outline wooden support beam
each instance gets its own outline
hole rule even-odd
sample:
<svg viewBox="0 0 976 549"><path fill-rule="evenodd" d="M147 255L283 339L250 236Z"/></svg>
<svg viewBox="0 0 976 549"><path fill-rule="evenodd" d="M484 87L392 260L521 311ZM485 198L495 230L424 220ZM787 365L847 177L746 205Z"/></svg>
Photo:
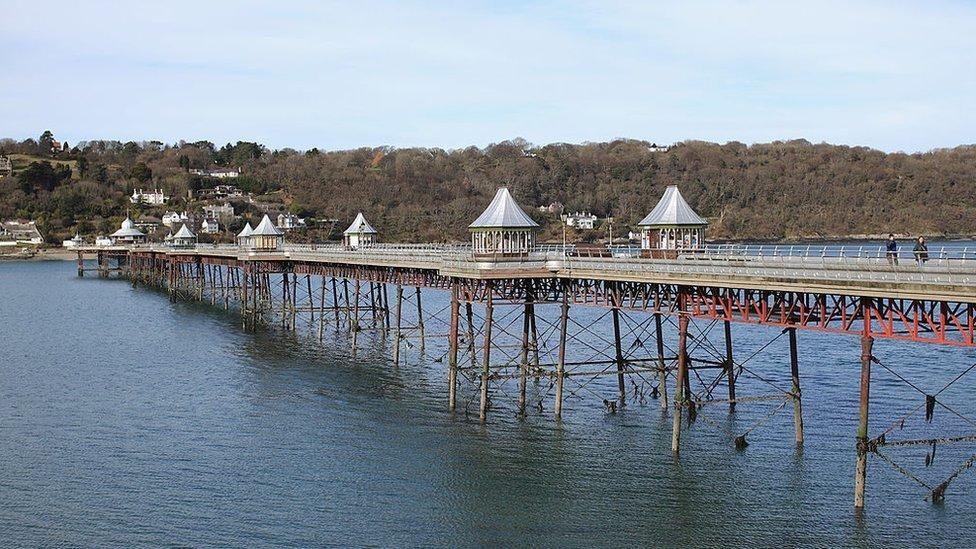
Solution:
<svg viewBox="0 0 976 549"><path fill-rule="evenodd" d="M418 323L417 325L419 333L419 350L422 355L425 350L425 332L423 311L420 286L416 286L416 304L418 319Z"/></svg>
<svg viewBox="0 0 976 549"><path fill-rule="evenodd" d="M448 373L449 395L449 410L453 412L456 408L457 375L458 369L459 320L459 290L457 281L453 281L451 288L451 298L448 363L449 369Z"/></svg>
<svg viewBox="0 0 976 549"><path fill-rule="evenodd" d="M856 443L856 455L854 489L854 507L861 510L864 506L867 466L870 381L873 344L874 338L869 335L863 335L861 342L861 364L859 410L859 422Z"/></svg>
<svg viewBox="0 0 976 549"><path fill-rule="evenodd" d="M493 300L492 281L486 282L486 303L485 320L483 332L483 370L481 380L481 394L479 418L482 422L486 421L488 408L488 388L490 372L490 362L492 339L493 309Z"/></svg>
<svg viewBox="0 0 976 549"><path fill-rule="evenodd" d="M557 371L556 374L556 389L554 409L554 414L557 419L561 419L563 399L563 393L565 374L566 352L569 309L569 288L564 284L562 291L562 300L560 320L560 330Z"/></svg>
<svg viewBox="0 0 976 549"><path fill-rule="evenodd" d="M471 301L465 301L465 311L467 323L467 335L470 358L472 366L476 366L477 362L476 347L474 332L473 307Z"/></svg>
<svg viewBox="0 0 976 549"><path fill-rule="evenodd" d="M672 450L675 456L679 455L680 447L681 426L684 407L688 405L689 395L685 395L685 381L688 375L687 336L689 321L688 313L682 311L679 316L678 352L675 404L673 415Z"/></svg>
<svg viewBox="0 0 976 549"><path fill-rule="evenodd" d="M724 320L724 328L726 355L725 360L726 375L728 384L729 406L730 411L734 411L736 404L736 391L735 387L736 377L734 365L733 348L733 344L731 330L731 322L728 320Z"/></svg>
<svg viewBox="0 0 976 549"><path fill-rule="evenodd" d="M667 370L664 355L664 344L662 322L663 313L657 312L655 315L655 324L659 385L660 397L659 399L662 410L668 410Z"/></svg>
<svg viewBox="0 0 976 549"><path fill-rule="evenodd" d="M403 295L402 285L397 284L395 294L394 334L393 335L394 342L393 351L393 360L395 366L399 366L399 359L402 335L401 334L401 318Z"/></svg>
<svg viewBox="0 0 976 549"><path fill-rule="evenodd" d="M624 375L625 365L622 349L620 323L619 317L620 311L615 299L615 304L611 311L614 335L615 359L617 372L618 388L618 400L623 407L626 401L626 391Z"/></svg>
<svg viewBox="0 0 976 549"><path fill-rule="evenodd" d="M530 316L531 302L531 294L527 291L526 300L523 306L522 338L521 343L520 366L518 403L518 412L520 417L526 416L526 391L529 363L530 332L531 324Z"/></svg>
<svg viewBox="0 0 976 549"><path fill-rule="evenodd" d="M802 407L800 381L798 365L798 359L797 336L795 327L786 328L789 336L790 352L790 361L792 384L791 392L793 399L795 434L795 440L798 445L802 445L804 441L804 434L802 412Z"/></svg>

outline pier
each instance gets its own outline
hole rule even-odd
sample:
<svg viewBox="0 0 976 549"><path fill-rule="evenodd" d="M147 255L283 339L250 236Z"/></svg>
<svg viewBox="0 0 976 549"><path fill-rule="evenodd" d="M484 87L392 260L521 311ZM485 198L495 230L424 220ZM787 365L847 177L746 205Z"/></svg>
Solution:
<svg viewBox="0 0 976 549"><path fill-rule="evenodd" d="M672 419L671 453L680 460L683 430L703 417L702 409L723 406L732 414L753 403L773 404L772 412L728 440L739 451L749 446L749 435L777 412L791 410L795 445L804 444L802 366L799 362L800 331L821 331L860 338L859 421L852 445L855 462L854 507L864 508L869 458L886 463L923 489L929 501L943 502L948 485L976 462L975 453L938 484L924 481L888 454L890 447L930 447L929 464L937 446L976 441L976 433L952 433L929 438L897 438L906 420L930 420L936 407L976 428L976 421L958 414L941 394L976 368L945 372L945 386L928 393L887 365L882 339L967 348L976 347L976 250L937 251L923 261L908 254L892 255L879 248L707 245L703 242L705 221L692 212L675 188L670 188L661 202L642 222L641 247L582 248L536 244L534 223L503 188L471 228L471 244L384 244L376 242L377 231L360 214L345 233L342 244L288 244L267 216L253 229L248 224L234 245L201 245L185 226L166 246L135 241L119 246L78 248L78 273L122 278L167 292L171 299L192 300L239 311L243 329L312 327L321 341L327 331L346 334L354 354L365 331L390 340L392 367L400 366L409 349L424 355L435 341L447 347L435 360L446 362L445 407L460 414L462 394L472 394L462 411L484 422L509 399L520 418L530 409L549 410L556 421L563 417L567 397L588 398L611 414L655 398ZM871 381L883 374L919 393L896 424L880 430L870 424ZM750 366L756 355L777 347L788 349L788 385L776 384ZM732 323L769 326L769 338L755 353L737 355ZM423 297L431 292L448 292L447 307L431 307ZM743 394L742 380L758 379L765 393ZM592 381L607 377L613 393L593 390Z"/></svg>
<svg viewBox="0 0 976 549"><path fill-rule="evenodd" d="M354 348L363 329L378 329L393 338L392 364L400 364L408 334L421 346L431 337L446 337L448 349L445 406L456 411L461 383L477 385L479 418L486 421L492 409L492 383L518 381L518 407L525 413L527 379L550 379L554 384L548 408L560 419L567 387L598 376L616 376L619 392L607 407L627 406L634 385L646 385L674 417L672 451L680 454L683 421L706 405L726 404L732 410L751 401L777 399L793 409L796 443L803 444L801 369L797 361L798 331L813 330L856 336L861 339L860 424L855 439L855 507L863 507L869 454L887 462L885 446L976 441L976 434L921 440L893 440L888 430L872 436L869 421L871 371L885 360L876 340L892 339L971 348L976 338L976 257L936 257L920 268L906 258L893 267L880 252L776 247L759 256L756 250L710 247L669 260L628 257L579 257L570 249L540 247L520 257L476 258L467 246L378 244L355 251L339 245L284 245L279 252L254 252L235 246L198 245L190 249L144 246L78 249L78 275L116 276L165 291L174 299L190 299L239 310L245 329L277 325L293 331L300 316L317 325L320 339L326 330L346 331ZM731 337L730 322L771 326L790 348L792 386L766 395L737 395L735 382L745 367ZM577 307L598 307L606 312L599 320L612 326L612 338L596 334L596 327L573 321ZM704 323L693 337L701 342L713 328L724 333L725 348L707 349L689 342L690 325L697 320ZM424 310L423 294L431 290L450 292L448 311ZM955 475L939 485L924 487L933 501L940 501ZM677 341L666 341L661 333L664 322L677 326ZM425 333L424 320L448 326L446 334ZM555 347L556 361L540 360L540 348ZM406 327L401 321L408 306L420 322ZM698 387L692 385L691 373L714 374ZM567 360L574 348L592 359ZM937 395L919 395L934 406L941 405ZM967 372L945 372L950 384ZM743 434L732 442L742 449L749 443ZM958 472L976 462L974 455Z"/></svg>

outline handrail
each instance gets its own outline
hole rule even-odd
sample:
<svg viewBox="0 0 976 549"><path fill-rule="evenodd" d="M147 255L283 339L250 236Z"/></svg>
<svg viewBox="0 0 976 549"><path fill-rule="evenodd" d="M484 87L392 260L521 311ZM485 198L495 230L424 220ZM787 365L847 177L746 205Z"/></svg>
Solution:
<svg viewBox="0 0 976 549"><path fill-rule="evenodd" d="M675 256L665 259L640 257L641 249L632 246L584 247L553 245L536 246L529 252L518 256L474 255L470 244L377 244L352 249L339 243L310 244L285 244L280 251L253 250L232 244L202 244L189 248L148 245L110 248L185 253L215 253L236 257L274 253L293 259L465 272L496 269L543 270L568 273L581 270L591 272L598 270L610 275L621 276L685 275L689 276L787 278L803 280L929 284L947 284L957 286L976 286L976 247L944 247L930 253L928 261L918 262L906 253L899 254L896 262L879 246L781 246L726 244L676 251Z"/></svg>

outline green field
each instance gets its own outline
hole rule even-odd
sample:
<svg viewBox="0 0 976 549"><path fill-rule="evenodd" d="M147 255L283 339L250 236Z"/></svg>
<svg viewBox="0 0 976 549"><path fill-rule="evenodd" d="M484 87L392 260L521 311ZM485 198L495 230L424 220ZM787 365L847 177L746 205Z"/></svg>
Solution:
<svg viewBox="0 0 976 549"><path fill-rule="evenodd" d="M8 154L11 161L14 173L24 170L33 162L49 162L53 165L66 165L70 167L72 171L72 178L77 179L80 177L77 170L77 161L73 160L62 160L46 158L23 154Z"/></svg>

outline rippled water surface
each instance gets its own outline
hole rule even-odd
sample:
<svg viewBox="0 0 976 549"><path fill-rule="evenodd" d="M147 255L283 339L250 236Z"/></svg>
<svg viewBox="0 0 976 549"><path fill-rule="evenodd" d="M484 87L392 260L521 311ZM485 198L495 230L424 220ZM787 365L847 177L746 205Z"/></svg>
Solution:
<svg viewBox="0 0 976 549"><path fill-rule="evenodd" d="M314 329L241 331L238 315L211 306L168 301L167 295L119 281L75 277L73 263L0 263L0 538L3 546L270 545L510 545L817 546L862 545L972 547L976 538L976 471L965 472L950 486L943 506L923 501L926 491L873 455L869 462L868 508L859 519L851 509L860 343L855 337L799 332L806 443L800 452L793 443L792 406L786 406L749 433L747 449L737 452L729 440L769 415L779 402L743 403L733 416L723 405L706 406L684 435L680 463L670 455L671 419L652 398L609 415L599 400L613 397L615 379L603 378L584 387L573 384L562 424L553 420L547 384L532 384L533 409L525 421L515 418L511 383L494 393L495 408L487 426L464 413L476 388L464 383L459 414L447 413L443 331L433 325L425 359L413 341L399 369L392 366L388 340L373 332L363 333L354 358L347 336L328 329L321 344ZM976 361L975 351L878 340L874 352L884 364L929 392L937 390ZM775 328L734 326L740 360L771 344L747 363L749 370L778 387L789 387L786 341ZM922 403L922 396L876 366L872 398L872 435ZM926 447L890 449L890 456L932 485L976 451L971 443L939 447L933 465L925 467ZM931 424L914 415L891 438L973 433L974 426L938 407ZM969 374L939 397L963 416L976 416L976 374ZM743 376L739 394L769 394L767 382ZM602 310L573 309L582 324L606 325ZM444 306L446 296L432 292L425 297L432 312Z"/></svg>

